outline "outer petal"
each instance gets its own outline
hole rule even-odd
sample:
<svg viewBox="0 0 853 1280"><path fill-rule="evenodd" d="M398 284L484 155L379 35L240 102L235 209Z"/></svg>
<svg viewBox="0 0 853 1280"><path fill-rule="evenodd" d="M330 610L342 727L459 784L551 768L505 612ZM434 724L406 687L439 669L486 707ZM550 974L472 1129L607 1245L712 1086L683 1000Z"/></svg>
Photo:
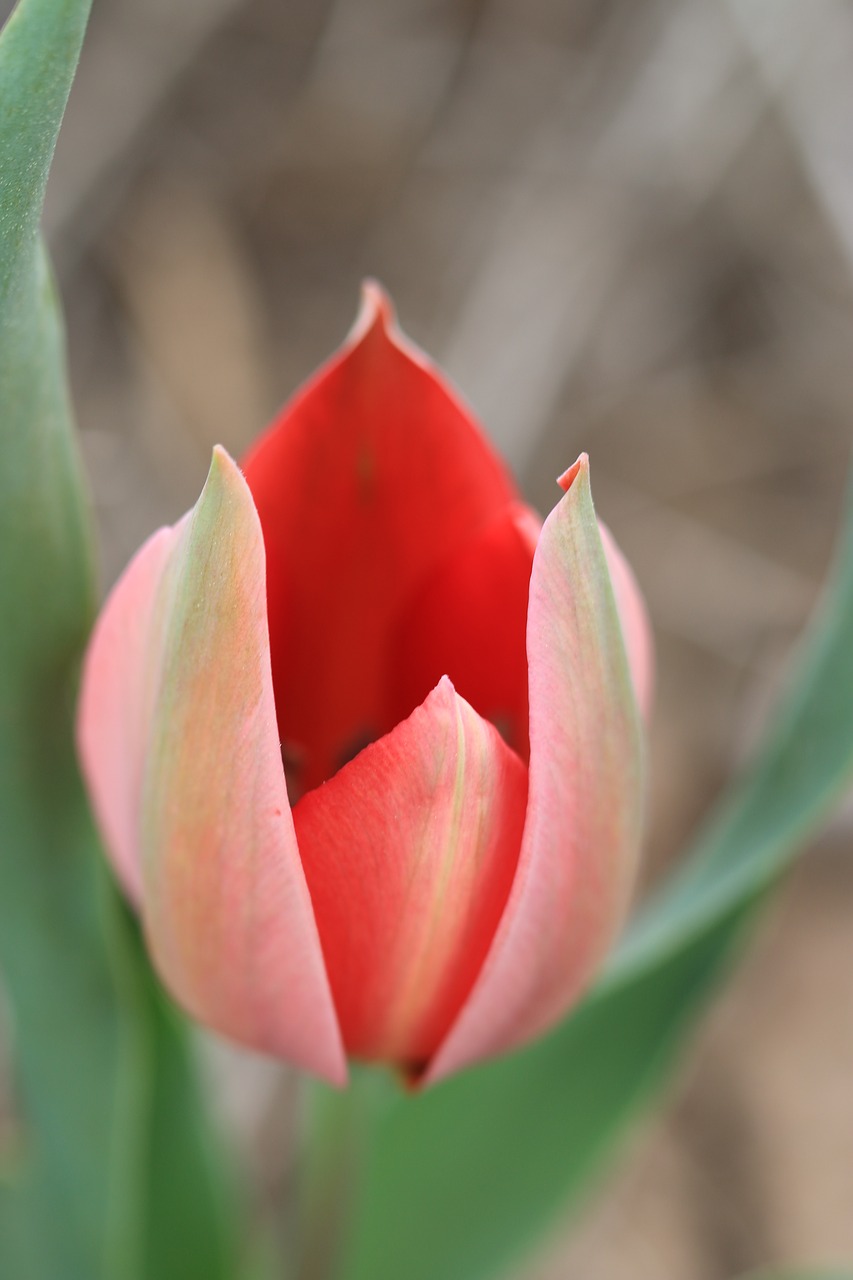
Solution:
<svg viewBox="0 0 853 1280"><path fill-rule="evenodd" d="M86 655L78 717L78 741L80 755L97 818L116 871L128 896L141 908L142 898L142 871L140 859L140 805L148 741L158 693L165 634L158 594L165 573L185 530L186 518L173 528L162 528L147 540L113 590L97 624Z"/></svg>
<svg viewBox="0 0 853 1280"><path fill-rule="evenodd" d="M428 359L399 333L389 301L375 284L367 284L358 323L341 351L297 394L245 460L245 473L262 522L267 552L271 648L281 738L292 752L302 790L308 790L333 774L358 746L389 731L397 720L388 718L387 674L394 657L394 622L423 579L517 497L515 489L500 461L466 409ZM438 670L455 678L452 666L439 659Z"/></svg>
<svg viewBox="0 0 853 1280"><path fill-rule="evenodd" d="M427 1080L435 1080L478 1059L516 1047L553 1023L575 1000L600 961L624 915L636 865L642 804L642 754L640 725L607 565L589 493L588 462L584 454L564 479L568 492L545 522L534 561L528 621L531 747L528 808L516 880L492 947L470 997L428 1071Z"/></svg>
<svg viewBox="0 0 853 1280"><path fill-rule="evenodd" d="M296 828L347 1050L360 1057L394 1061L417 1072L430 1057L468 993L484 959L504 907L516 869L526 802L526 770L492 725L480 717L443 678L423 704L389 734L366 748L324 786L304 796L294 811Z"/></svg>
<svg viewBox="0 0 853 1280"><path fill-rule="evenodd" d="M599 520L599 530L614 593L634 689L641 711L646 719L650 717L654 691L654 646L652 632L644 599L632 569L607 526ZM516 522L520 537L527 546L532 560L541 531L541 522L534 512L520 506L516 506ZM574 468L570 468L558 482L565 488L570 487Z"/></svg>
<svg viewBox="0 0 853 1280"><path fill-rule="evenodd" d="M654 648L651 628L645 603L632 569L607 526L602 522L598 523L622 627L628 660L638 704L645 719L649 719L654 693Z"/></svg>
<svg viewBox="0 0 853 1280"><path fill-rule="evenodd" d="M281 760L271 679L262 534L250 493L237 468L224 451L216 449L207 484L191 516L173 530L161 532L144 547L112 595L96 629L86 660L80 712L79 737L82 761L104 833L124 878L141 896L144 921L155 962L175 995L196 1017L233 1038L288 1059L337 1083L346 1079L345 1061L308 891L298 855Z"/></svg>

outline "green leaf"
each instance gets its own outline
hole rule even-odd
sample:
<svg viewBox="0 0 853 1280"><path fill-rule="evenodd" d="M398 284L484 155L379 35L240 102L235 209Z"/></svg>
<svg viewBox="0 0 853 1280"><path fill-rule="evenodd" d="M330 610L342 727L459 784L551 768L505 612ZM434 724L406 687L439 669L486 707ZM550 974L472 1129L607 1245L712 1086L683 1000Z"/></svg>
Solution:
<svg viewBox="0 0 853 1280"><path fill-rule="evenodd" d="M853 769L853 495L832 585L812 628L791 687L751 768L712 818L681 870L637 920L598 986L577 1012L545 1040L514 1056L478 1068L414 1097L402 1096L390 1082L358 1078L354 1087L382 1092L371 1130L361 1149L360 1194L351 1229L341 1243L337 1274L345 1280L433 1280L478 1280L502 1272L564 1206L575 1202L640 1107L653 1097L699 1011L730 964L768 889L850 780Z"/></svg>
<svg viewBox="0 0 853 1280"><path fill-rule="evenodd" d="M110 1233L105 1274L110 1278L128 1273L126 1258L131 1256L130 1274L152 1280L236 1280L237 1222L231 1181L224 1173L221 1152L210 1125L184 1020L177 1014L152 973L138 925L121 906L114 914L112 932L122 981L126 1013L117 1123L123 1126L123 1140L111 1170L112 1179L123 1176L122 1195L115 1197L116 1211L108 1221ZM128 1241L135 1241L136 1255L129 1255Z"/></svg>
<svg viewBox="0 0 853 1280"><path fill-rule="evenodd" d="M162 1004L134 935L105 873L76 767L72 731L75 674L95 603L84 488L73 438L60 317L38 229L46 178L88 17L89 0L22 0L0 34L0 632L0 981L11 1013L0 1034L10 1037L21 1131L10 1150L0 1149L0 1274L19 1280L185 1280L233 1276L229 1230L233 1222L204 1120L184 1031Z"/></svg>

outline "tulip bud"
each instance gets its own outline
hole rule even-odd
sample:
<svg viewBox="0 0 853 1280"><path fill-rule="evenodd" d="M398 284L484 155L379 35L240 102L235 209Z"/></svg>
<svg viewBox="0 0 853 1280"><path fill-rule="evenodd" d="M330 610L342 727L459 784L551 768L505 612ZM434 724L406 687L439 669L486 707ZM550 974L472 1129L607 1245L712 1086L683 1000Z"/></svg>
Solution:
<svg viewBox="0 0 853 1280"><path fill-rule="evenodd" d="M117 874L141 913L152 957L168 988L191 1014L220 1032L342 1084L347 1056L390 1063L425 1083L535 1037L561 1017L587 985L624 917L635 872L642 810L642 734L637 707L650 699L651 645L644 607L628 565L593 513L585 454L560 480L566 492L541 528L465 408L425 357L398 332L386 296L368 283L360 316L344 346L293 399L239 467L218 447L199 503L178 525L155 534L136 556L106 602L87 652L79 714L79 751L95 811Z"/></svg>

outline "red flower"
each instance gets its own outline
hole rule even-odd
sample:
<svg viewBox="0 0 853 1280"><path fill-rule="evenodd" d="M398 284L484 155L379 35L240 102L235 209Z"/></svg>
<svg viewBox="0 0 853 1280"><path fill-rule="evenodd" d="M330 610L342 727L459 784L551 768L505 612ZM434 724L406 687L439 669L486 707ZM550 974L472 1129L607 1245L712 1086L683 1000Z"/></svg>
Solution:
<svg viewBox="0 0 853 1280"><path fill-rule="evenodd" d="M635 696L648 701L652 651L643 606L629 568L593 514L585 455L560 480L566 493L541 529L469 415L424 356L396 330L387 298L368 284L357 325L339 353L296 396L239 469L220 448L194 511L147 541L112 592L94 632L85 665L79 724L81 760L107 846L128 895L139 905L154 961L176 997L199 1019L236 1039L343 1083L346 1055L388 1061L428 1081L529 1040L561 1016L587 984L623 917L634 874L642 805L642 743Z"/></svg>

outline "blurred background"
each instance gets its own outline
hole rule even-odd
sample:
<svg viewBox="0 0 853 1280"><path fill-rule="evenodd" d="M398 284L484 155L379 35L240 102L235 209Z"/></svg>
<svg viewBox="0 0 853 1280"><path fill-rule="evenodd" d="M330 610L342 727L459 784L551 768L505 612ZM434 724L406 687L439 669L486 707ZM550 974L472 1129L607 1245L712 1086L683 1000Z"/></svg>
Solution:
<svg viewBox="0 0 853 1280"><path fill-rule="evenodd" d="M217 440L238 456L285 398L342 339L356 311L360 278L372 273L392 291L404 329L439 360L473 405L534 503L547 510L558 497L553 478L584 448L591 454L595 502L634 564L655 621L659 668L646 881L661 873L754 741L827 570L853 437L853 6L837 0L225 0L98 0L52 181L47 225L66 300L74 392L100 528L105 587L145 536L195 501ZM780 894L754 949L705 1024L659 1117L644 1126L579 1221L558 1230L526 1273L530 1280L722 1280L756 1264L853 1261L853 807L849 805ZM287 1113L287 1085L255 1063L272 1104Z"/></svg>

